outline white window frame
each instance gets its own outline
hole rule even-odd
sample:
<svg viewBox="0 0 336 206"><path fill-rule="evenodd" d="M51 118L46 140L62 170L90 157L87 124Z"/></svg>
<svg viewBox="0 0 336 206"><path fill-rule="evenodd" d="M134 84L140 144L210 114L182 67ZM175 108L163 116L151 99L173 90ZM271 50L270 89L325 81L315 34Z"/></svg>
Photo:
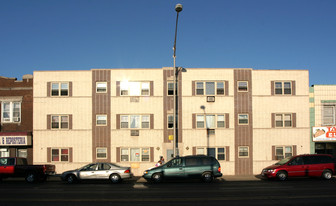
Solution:
<svg viewBox="0 0 336 206"><path fill-rule="evenodd" d="M249 146L239 146L238 149L238 158L249 158ZM241 149L245 149L243 150L247 149L247 154L248 155L241 155L241 152L244 152L245 154L246 151L241 151Z"/></svg>
<svg viewBox="0 0 336 206"><path fill-rule="evenodd" d="M128 81L126 82L120 82L120 96L150 96L150 92L151 88L150 81L132 81L128 82ZM140 88L135 88L135 86L137 86Z"/></svg>
<svg viewBox="0 0 336 206"><path fill-rule="evenodd" d="M169 129L173 129L174 125L174 115L172 114L168 114L167 117L167 128ZM171 122L170 120L171 118Z"/></svg>
<svg viewBox="0 0 336 206"><path fill-rule="evenodd" d="M150 147L124 147L120 149L120 161L123 162L150 162ZM134 160L131 155L132 155L132 150L138 150L139 152L139 156L133 158L137 158L139 161ZM126 161L122 159L127 159L127 161ZM126 157L127 155L127 158L124 158ZM122 157L123 155L124 157Z"/></svg>
<svg viewBox="0 0 336 206"><path fill-rule="evenodd" d="M96 159L107 159L107 148L105 147L97 147L96 150ZM101 157L100 158L99 154L105 154L105 156Z"/></svg>
<svg viewBox="0 0 336 206"><path fill-rule="evenodd" d="M174 82L167 82L167 96L173 96L174 94ZM168 86L170 85L173 87Z"/></svg>
<svg viewBox="0 0 336 206"><path fill-rule="evenodd" d="M51 162L69 162L70 153L70 149L68 148L51 148ZM53 155L53 150L58 150L58 161L54 161L53 157L56 155ZM62 156L65 157L63 156L67 156L67 160L66 161L62 161ZM62 154L62 150L67 150L67 154Z"/></svg>
<svg viewBox="0 0 336 206"><path fill-rule="evenodd" d="M289 128L293 127L293 119L292 114L288 113L281 113L283 114L276 113L275 116L275 127L278 128ZM288 120L286 120L286 116L287 117L290 116L290 126L286 126L286 122L288 122ZM278 123L281 122L281 126L278 126L277 123ZM277 120L279 116L280 117L281 115L281 120Z"/></svg>
<svg viewBox="0 0 336 206"><path fill-rule="evenodd" d="M211 147L208 149L212 148L215 149L215 158L220 161L227 161L227 152L226 147L222 146L224 147ZM207 155L207 153L208 147L196 147L196 155ZM219 154L224 154L224 158L225 159L218 159L218 155L221 155ZM219 152L219 149L224 149L224 153L223 152Z"/></svg>
<svg viewBox="0 0 336 206"><path fill-rule="evenodd" d="M274 81L274 95L292 95L292 82L290 81ZM281 93L277 92L279 93L276 92L280 90L280 87L277 88L277 85L281 85ZM291 86L288 88L285 88L285 86L286 84L288 84ZM290 93L287 92L286 94L286 90L290 89L288 90L290 90Z"/></svg>
<svg viewBox="0 0 336 206"><path fill-rule="evenodd" d="M70 122L69 115L51 115L51 120L50 125L51 123L51 129L54 130L68 130L70 125ZM53 117L58 117L58 125L57 129L56 127L53 127ZM67 126L66 128L62 128L62 123L66 123L66 121L64 122L62 121L62 117L66 117L67 119Z"/></svg>
<svg viewBox="0 0 336 206"><path fill-rule="evenodd" d="M22 102L18 101L4 101L2 102L1 103L1 123L19 123L21 122L22 106L21 107ZM17 103L19 106L19 115L18 117L14 117L14 113L16 112L14 107ZM9 111L5 111L5 105L6 105L9 104ZM5 118L4 116L4 112L8 113L9 117Z"/></svg>
<svg viewBox="0 0 336 206"><path fill-rule="evenodd" d="M322 107L322 113L321 111L322 119L322 126L334 126L336 123L336 105L334 104L323 104ZM327 117L325 113L326 108L330 108L332 110L331 113L330 115L329 112ZM330 119L332 121L326 121L326 119Z"/></svg>
<svg viewBox="0 0 336 206"><path fill-rule="evenodd" d="M96 82L96 93L107 93L107 82Z"/></svg>
<svg viewBox="0 0 336 206"><path fill-rule="evenodd" d="M238 114L238 125L249 125L249 114ZM247 123L243 123L239 121L241 120L244 120L247 119ZM240 118L244 116L247 116L247 118Z"/></svg>
<svg viewBox="0 0 336 206"><path fill-rule="evenodd" d="M69 82L51 82L50 95L52 97L68 97L69 95ZM62 95L62 87L63 85L67 85L67 95ZM58 85L57 92L58 94L57 95L53 95L53 85Z"/></svg>
<svg viewBox="0 0 336 206"><path fill-rule="evenodd" d="M275 158L276 160L280 160L287 157L292 157L294 153L293 152L293 146L275 146ZM277 154L277 150L279 149L282 149L282 154L280 155ZM286 149L290 149L291 151L292 152L287 152ZM291 155L288 155L289 154Z"/></svg>
<svg viewBox="0 0 336 206"><path fill-rule="evenodd" d="M96 126L107 126L107 115L103 114L98 114L100 115L96 115ZM103 122L104 121L106 122ZM100 123L101 122L103 123Z"/></svg>
<svg viewBox="0 0 336 206"><path fill-rule="evenodd" d="M225 81L196 81L195 84L195 95L198 96L215 96L220 95L220 96L225 94ZM207 87L207 83L213 83L214 85L214 89L213 94L208 94ZM223 84L223 88L218 88L218 83L222 83ZM218 90L220 89L223 89L223 93L222 94L218 94ZM198 88L198 85L202 85L202 88ZM203 90L202 91L202 92L199 91ZM199 92L201 93L198 93Z"/></svg>
<svg viewBox="0 0 336 206"><path fill-rule="evenodd" d="M120 115L120 129L150 129L151 121L150 114L145 114L139 115L135 114L131 114L129 115ZM140 121L136 123L136 127L132 127L132 122L130 122L134 119L138 119ZM144 118L142 117L148 117L148 121L144 122ZM148 125L148 127L143 127L144 124L143 123L149 124ZM127 127L123 126L126 122L127 119Z"/></svg>
<svg viewBox="0 0 336 206"><path fill-rule="evenodd" d="M248 85L248 81L237 81L237 91L240 92L248 92L249 88ZM246 86L244 85L241 84L246 84Z"/></svg>
<svg viewBox="0 0 336 206"><path fill-rule="evenodd" d="M225 123L226 119L225 118L225 114L196 114L196 129L205 129L203 128L214 129L225 128ZM206 117L210 117L211 116L215 116L215 118L214 122L215 126L213 127L208 127L209 123L208 124L208 120L206 120ZM219 119L218 116L223 116L223 122L224 122L223 126L218 126ZM203 124L203 127L200 127L199 124ZM203 121L199 121L202 117Z"/></svg>

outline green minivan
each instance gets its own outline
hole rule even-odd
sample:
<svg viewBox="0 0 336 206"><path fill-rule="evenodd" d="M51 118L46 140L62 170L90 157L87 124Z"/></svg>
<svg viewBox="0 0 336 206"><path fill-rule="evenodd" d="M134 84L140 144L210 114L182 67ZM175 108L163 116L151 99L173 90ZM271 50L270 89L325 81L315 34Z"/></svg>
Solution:
<svg viewBox="0 0 336 206"><path fill-rule="evenodd" d="M211 182L214 178L222 176L220 163L212 156L196 155L191 155L193 156L177 157L164 164L160 166L149 169L144 172L143 177L148 181L156 182L156 183L160 182L164 179L168 179L191 178L198 178L206 182Z"/></svg>

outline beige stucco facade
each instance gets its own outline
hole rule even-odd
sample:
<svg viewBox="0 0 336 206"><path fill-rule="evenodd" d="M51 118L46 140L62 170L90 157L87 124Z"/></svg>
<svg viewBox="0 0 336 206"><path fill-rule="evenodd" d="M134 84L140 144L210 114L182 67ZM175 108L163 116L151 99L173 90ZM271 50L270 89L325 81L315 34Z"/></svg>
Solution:
<svg viewBox="0 0 336 206"><path fill-rule="evenodd" d="M168 159L168 152L173 149L173 142L166 137L173 131L167 127L167 115L172 114L172 96L167 94L167 84L173 80L172 68L161 68L157 69L102 69L86 71L34 71L34 164L50 163L55 164L57 173L82 166L93 161L109 161L132 167L132 172L136 175L141 175L144 170L154 165L161 155ZM277 146L289 146L293 149L292 154L310 153L309 98L308 70L260 70L232 68L187 68L187 72L179 72L179 94L180 122L179 151L180 155L190 155L198 153L202 149L212 148L216 157L223 151L220 161L224 175L245 174L259 174L262 168L275 162L273 149ZM123 117L134 115L150 117L149 127L137 129L139 135L133 136L129 123L128 128L122 128L121 123ZM122 82L144 82L151 87L146 95L122 95ZM215 128L210 128L212 133L208 135L205 127L199 128L197 118L201 115L225 116L225 124L221 127L218 121ZM214 95L199 95L196 91L198 82L209 82L214 84L223 83L225 92L219 96L217 89ZM274 127L274 114L291 114L291 127ZM68 84L68 95L62 96L56 96L50 95L53 84L58 82ZM274 82L290 82L290 87L291 94L282 95L274 94ZM55 129L50 119L54 116L68 116L68 128ZM103 126L96 125L95 117L99 115L100 107L107 107L107 124ZM109 86L104 94L95 94L97 82L107 82ZM239 125L238 116L242 111L250 117L248 125ZM95 155L96 149L105 148L109 150L105 159ZM237 89L237 81L248 83L248 90L243 93ZM55 155L54 150L60 149L59 153L63 152L62 148L66 148L64 160L60 153L59 160ZM248 148L248 155L240 156L239 150L242 146ZM108 141L103 138L108 130ZM209 101L208 96L214 97L214 101ZM123 153L128 150L127 158ZM239 141L247 137L246 141ZM141 161L132 161L133 158ZM243 108L248 108L245 113Z"/></svg>

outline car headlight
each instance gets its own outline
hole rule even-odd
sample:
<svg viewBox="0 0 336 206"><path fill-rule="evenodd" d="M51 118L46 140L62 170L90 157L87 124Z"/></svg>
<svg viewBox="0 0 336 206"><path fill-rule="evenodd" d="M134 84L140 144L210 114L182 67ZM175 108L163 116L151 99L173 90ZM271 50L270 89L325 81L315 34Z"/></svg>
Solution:
<svg viewBox="0 0 336 206"><path fill-rule="evenodd" d="M144 170L144 175L147 174L148 174L148 170L146 170L145 172Z"/></svg>
<svg viewBox="0 0 336 206"><path fill-rule="evenodd" d="M274 169L268 169L267 172L272 173L274 172Z"/></svg>

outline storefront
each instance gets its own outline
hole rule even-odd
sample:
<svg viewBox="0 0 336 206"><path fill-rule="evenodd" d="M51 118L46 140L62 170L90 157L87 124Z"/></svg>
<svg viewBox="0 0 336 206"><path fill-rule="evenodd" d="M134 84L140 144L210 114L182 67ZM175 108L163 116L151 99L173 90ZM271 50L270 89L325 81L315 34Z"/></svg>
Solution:
<svg viewBox="0 0 336 206"><path fill-rule="evenodd" d="M336 157L336 127L313 127L313 140L315 143L315 153L320 154L330 154Z"/></svg>
<svg viewBox="0 0 336 206"><path fill-rule="evenodd" d="M32 155L32 137L31 133L23 132L0 132L0 157L22 157L27 158L29 163L32 163L33 158Z"/></svg>

